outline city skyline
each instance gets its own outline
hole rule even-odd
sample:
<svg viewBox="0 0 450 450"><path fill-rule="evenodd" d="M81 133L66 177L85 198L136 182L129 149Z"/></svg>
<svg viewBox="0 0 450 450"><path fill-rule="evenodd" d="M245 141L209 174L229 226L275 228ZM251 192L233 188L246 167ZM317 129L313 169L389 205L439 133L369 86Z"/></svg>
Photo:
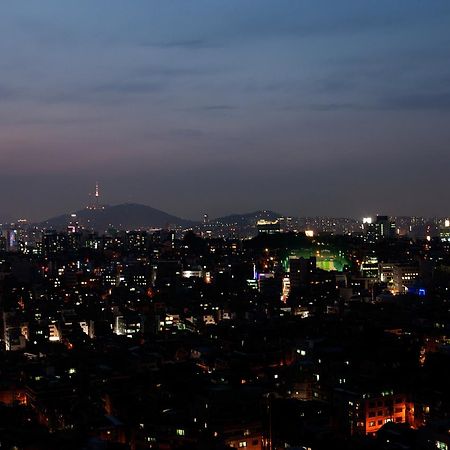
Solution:
<svg viewBox="0 0 450 450"><path fill-rule="evenodd" d="M14 450L331 450L450 450L450 198L448 189L450 161L450 0L138 0L41 0L34 2L5 0L0 13L0 422L0 448Z"/></svg>
<svg viewBox="0 0 450 450"><path fill-rule="evenodd" d="M130 201L119 203L112 201L104 201L103 195L103 187L96 181L92 191L88 193L85 199L85 203L78 206L71 210L62 210L50 216L30 218L23 216L12 217L6 214L0 215L0 220L6 221L11 223L25 221L31 223L43 222L57 218L63 215L73 215L88 210L125 207L128 205L149 208L178 218L184 220L200 223L208 216L211 221L230 216L242 216L254 214L260 212L275 213L282 217L309 218L336 218L354 220L363 223L368 220L374 220L379 216L381 217L386 215L386 211L371 211L365 210L359 214L346 216L342 215L319 214L315 215L311 214L307 214L307 211L301 211L297 213L292 211L282 211L276 208L255 208L244 211L234 210L228 211L220 215L212 216L206 211L202 211L200 216L184 216L172 211L165 210L164 207L157 208L152 205ZM448 219L449 215L442 211L441 213L428 216L422 216L419 214L399 214L393 213L387 215L391 217L396 217L432 219Z"/></svg>
<svg viewBox="0 0 450 450"><path fill-rule="evenodd" d="M29 222L42 222L63 215L68 215L81 212L87 209L102 209L112 207L119 207L129 205L133 205L147 207L186 220L196 222L202 222L206 216L213 220L235 215L246 215L259 212L265 212L276 213L283 217L312 217L323 218L327 217L332 218L346 218L363 222L368 219L374 219L378 216L386 215L386 211L370 211L366 208L355 214L346 216L338 214L337 215L323 214L310 214L306 211L282 211L276 208L270 208L264 207L245 210L231 210L219 215L213 216L206 211L201 211L200 216L196 217L191 215L186 217L175 212L165 210L164 206L157 208L153 205L131 201L126 201L122 203L115 202L113 199L105 199L103 195L103 188L97 180L93 185L92 191L86 195L84 204L81 204L70 210L60 210L51 216L39 217L29 217L21 216L13 217L0 211L3 215L0 220L6 220L12 222L21 221L25 220ZM423 216L419 214L399 214L392 210L387 216L395 217L440 218L449 218L445 210L437 214L427 216Z"/></svg>
<svg viewBox="0 0 450 450"><path fill-rule="evenodd" d="M2 51L0 91L0 185L4 193L0 214L38 220L83 207L94 179L105 187L105 203L135 202L148 205L187 218L200 218L206 210L212 217L269 208L286 214L360 217L375 212L397 215L445 216L448 212L447 169L450 163L448 118L450 110L450 54L449 45L450 4L440 1L425 4L416 1L346 2L239 1L153 2L129 4L99 0L74 4L45 0L35 4L5 3L0 21L0 47Z"/></svg>

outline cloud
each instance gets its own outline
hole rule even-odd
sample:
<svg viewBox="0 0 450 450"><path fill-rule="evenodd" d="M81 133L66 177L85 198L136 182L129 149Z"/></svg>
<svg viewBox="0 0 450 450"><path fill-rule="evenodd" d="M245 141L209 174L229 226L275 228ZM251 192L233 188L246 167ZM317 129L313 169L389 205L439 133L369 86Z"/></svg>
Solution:
<svg viewBox="0 0 450 450"><path fill-rule="evenodd" d="M67 88L59 87L52 89L42 89L28 96L31 99L39 103L48 105L57 104L101 105L113 105L134 100L139 96L145 96L151 94L156 94L164 91L168 86L168 82L162 81L131 80L125 79L123 80L113 80L102 83L96 83L91 85L69 86Z"/></svg>
<svg viewBox="0 0 450 450"><path fill-rule="evenodd" d="M316 104L308 105L307 109L318 111L325 111L323 112L332 111L352 110L354 111L367 110L371 108L356 104L352 103L327 103L329 104L323 103L325 104Z"/></svg>
<svg viewBox="0 0 450 450"><path fill-rule="evenodd" d="M224 72L224 67L217 68L210 65L203 67L169 66L171 65L149 65L139 67L132 71L131 75L136 77L149 78L179 78L203 76L209 75L213 75Z"/></svg>
<svg viewBox="0 0 450 450"><path fill-rule="evenodd" d="M148 45L169 49L172 48L178 48L192 50L206 49L215 48L219 47L218 42L214 43L214 42L205 38L196 38L194 39L176 40L151 44Z"/></svg>
<svg viewBox="0 0 450 450"><path fill-rule="evenodd" d="M398 95L383 99L382 106L388 109L401 110L420 110L425 111L432 110L444 112L450 112L450 91L435 93L415 93Z"/></svg>
<svg viewBox="0 0 450 450"><path fill-rule="evenodd" d="M120 80L95 85L88 88L87 92L94 94L142 94L155 92L159 92L166 87L167 83L161 80L160 81L138 80Z"/></svg>
<svg viewBox="0 0 450 450"><path fill-rule="evenodd" d="M4 86L0 85L0 101L7 101L19 99L21 96L21 94L18 89L6 86Z"/></svg>
<svg viewBox="0 0 450 450"><path fill-rule="evenodd" d="M232 105L224 104L218 104L214 105L206 105L199 108L206 111L229 111L237 109L237 107Z"/></svg>
<svg viewBox="0 0 450 450"><path fill-rule="evenodd" d="M197 138L202 136L205 134L203 130L197 129L184 128L180 128L178 129L173 129L169 132L171 136L187 138Z"/></svg>

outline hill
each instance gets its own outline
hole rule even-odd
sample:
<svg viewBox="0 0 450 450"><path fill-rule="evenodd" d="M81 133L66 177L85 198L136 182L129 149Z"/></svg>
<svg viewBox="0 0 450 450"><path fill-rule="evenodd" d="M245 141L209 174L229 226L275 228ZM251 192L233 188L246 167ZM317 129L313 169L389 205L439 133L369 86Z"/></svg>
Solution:
<svg viewBox="0 0 450 450"><path fill-rule="evenodd" d="M258 220L264 219L267 220L275 220L278 218L283 216L282 214L272 211L264 210L260 210L254 212L242 214L234 214L214 219L211 221L226 225L249 226L254 226Z"/></svg>
<svg viewBox="0 0 450 450"><path fill-rule="evenodd" d="M101 209L84 209L76 212L77 220L81 226L102 232L110 228L114 228L128 230L146 228L163 228L169 225L176 226L188 227L196 223L195 222L180 218L149 206L139 204L127 203L111 206L105 206ZM71 214L65 214L49 219L39 224L42 228L61 230L65 229L71 220Z"/></svg>

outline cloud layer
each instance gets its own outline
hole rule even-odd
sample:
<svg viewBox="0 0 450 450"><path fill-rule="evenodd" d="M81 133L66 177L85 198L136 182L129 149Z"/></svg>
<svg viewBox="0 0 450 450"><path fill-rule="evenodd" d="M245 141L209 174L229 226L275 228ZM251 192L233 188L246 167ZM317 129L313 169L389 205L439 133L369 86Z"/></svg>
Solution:
<svg viewBox="0 0 450 450"><path fill-rule="evenodd" d="M11 0L2 5L0 24L0 184L4 194L0 210L37 219L84 205L95 181L100 180L106 202L139 201L190 218L263 208L299 215L359 215L363 213L449 214L446 187L450 133L450 4L445 0L425 3L414 0L348 1L240 0L156 1L123 2L114 0L15 2Z"/></svg>

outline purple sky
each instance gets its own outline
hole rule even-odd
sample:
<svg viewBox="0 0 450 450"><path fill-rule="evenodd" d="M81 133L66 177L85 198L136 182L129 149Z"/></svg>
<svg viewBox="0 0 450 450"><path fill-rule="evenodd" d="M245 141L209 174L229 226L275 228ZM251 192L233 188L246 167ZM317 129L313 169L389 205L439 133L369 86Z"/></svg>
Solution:
<svg viewBox="0 0 450 450"><path fill-rule="evenodd" d="M134 1L96 0L19 2L11 0L3 2L0 18L0 215L39 219L84 207L97 179L100 183L104 202L113 204L128 201L142 203L188 218L199 219L205 211L214 216L265 208L293 215L361 216L369 213L449 215L450 125L450 1L388 0L304 0L138 0Z"/></svg>

